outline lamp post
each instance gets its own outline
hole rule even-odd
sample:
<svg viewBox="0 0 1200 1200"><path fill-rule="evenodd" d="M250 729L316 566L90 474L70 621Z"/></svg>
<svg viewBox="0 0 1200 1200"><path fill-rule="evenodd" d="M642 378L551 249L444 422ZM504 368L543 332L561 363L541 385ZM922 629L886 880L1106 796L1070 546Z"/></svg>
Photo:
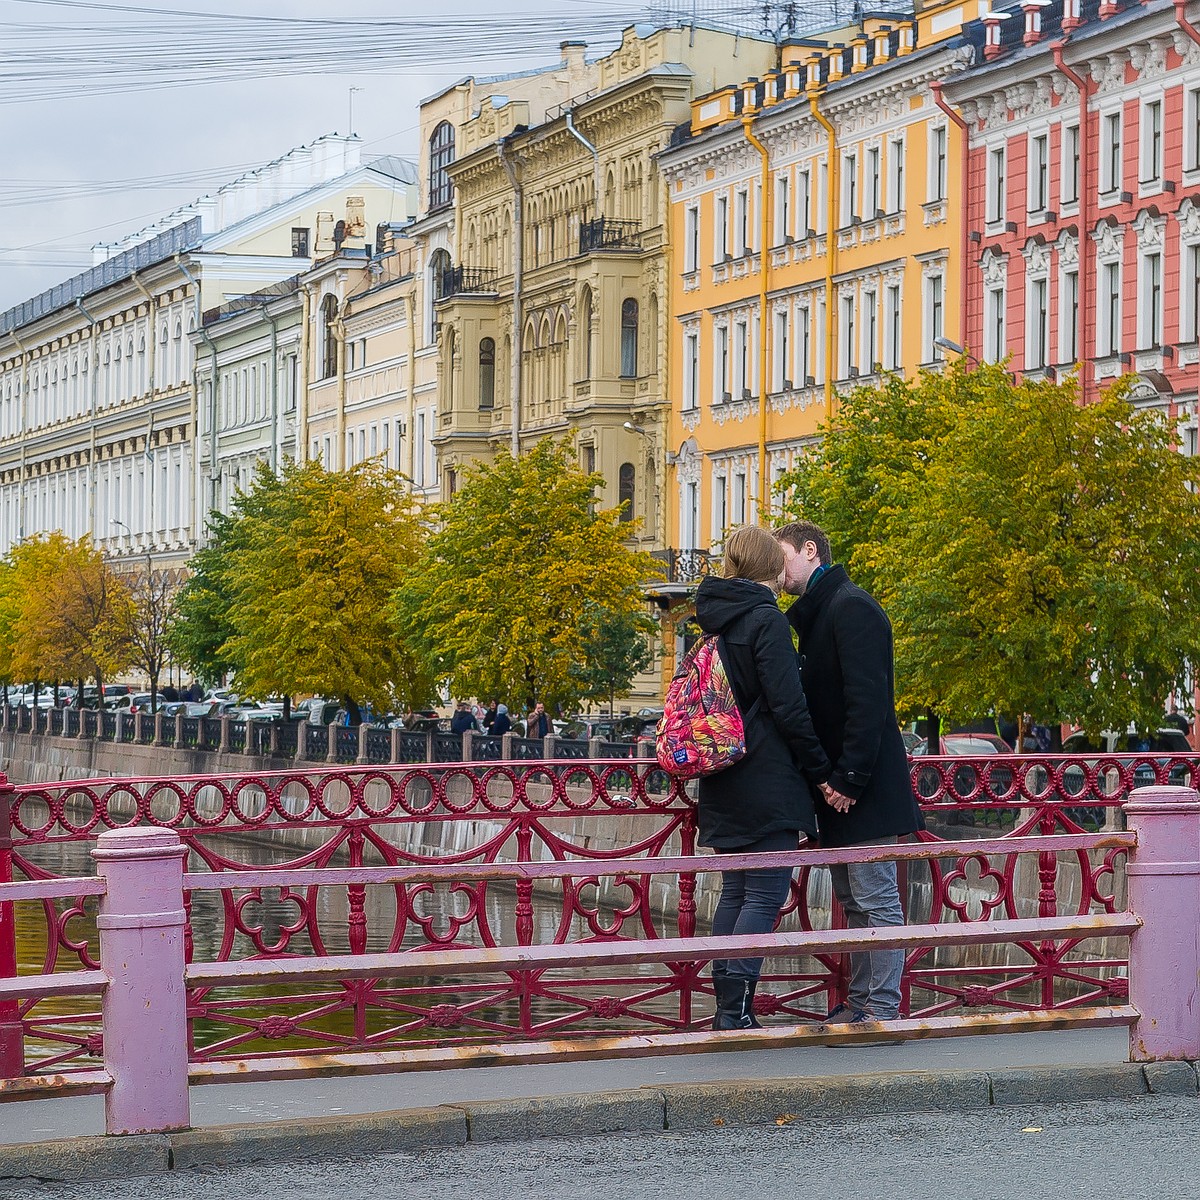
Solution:
<svg viewBox="0 0 1200 1200"><path fill-rule="evenodd" d="M967 351L963 346L944 336L939 336L933 340L934 347L964 357L977 366L981 365L979 359Z"/></svg>

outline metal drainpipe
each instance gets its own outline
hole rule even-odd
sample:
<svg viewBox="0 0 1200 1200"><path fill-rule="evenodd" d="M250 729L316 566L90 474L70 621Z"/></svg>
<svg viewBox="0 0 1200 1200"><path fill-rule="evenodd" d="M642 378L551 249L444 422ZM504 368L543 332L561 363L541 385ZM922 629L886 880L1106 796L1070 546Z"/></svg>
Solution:
<svg viewBox="0 0 1200 1200"><path fill-rule="evenodd" d="M520 456L521 373L521 309L523 270L523 191L512 161L508 158L505 138L500 138L497 143L500 162L508 177L514 196L513 250L512 349L510 360L512 422L510 448L513 459Z"/></svg>
<svg viewBox="0 0 1200 1200"><path fill-rule="evenodd" d="M405 299L409 337L408 341L407 390L408 400L405 423L406 453L408 464L407 475L411 485L415 468L412 448L414 440L411 432L415 425L415 404L417 335L416 318L416 283L415 279ZM401 449L397 443L397 468L401 469Z"/></svg>
<svg viewBox="0 0 1200 1200"><path fill-rule="evenodd" d="M31 356L30 351L20 339L14 330L9 333L21 352L20 407L20 470L18 496L18 542L23 541L25 536L26 485L25 477L28 412L28 366Z"/></svg>
<svg viewBox="0 0 1200 1200"><path fill-rule="evenodd" d="M576 138L593 157L594 193L595 198L594 207L594 217L603 217L602 204L602 193L601 170L598 149L587 139L583 136L574 123L572 111L568 109L564 115L567 130Z"/></svg>
<svg viewBox="0 0 1200 1200"><path fill-rule="evenodd" d="M960 339L965 347L969 325L968 317L969 273L968 263L969 251L969 230L966 215L969 210L968 200L969 178L969 129L963 117L944 100L942 81L932 81L930 87L936 104L959 129L961 136L961 185L962 205L960 239L960 299L961 323L959 331Z"/></svg>
<svg viewBox="0 0 1200 1200"><path fill-rule="evenodd" d="M759 377L758 398L759 406L758 429L759 495L758 518L760 524L768 524L771 501L766 456L768 393L767 379L768 359L767 351L768 323L770 212L770 171L768 151L752 130L753 116L745 116L742 120L743 131L748 141L760 154L762 167L759 292L760 329L759 334Z"/></svg>
<svg viewBox="0 0 1200 1200"><path fill-rule="evenodd" d="M812 115L825 130L829 140L829 160L827 174L827 237L825 290L826 294L825 371L824 391L826 421L831 420L833 415L834 376L836 369L836 307L834 301L834 282L837 246L836 241L836 208L838 196L839 170L836 133L832 124L818 108L819 92L815 89L808 92L807 97Z"/></svg>
<svg viewBox="0 0 1200 1200"><path fill-rule="evenodd" d="M308 461L308 410L311 344L310 339L311 297L308 284L301 282L302 308L299 392L298 398L296 461L302 465Z"/></svg>
<svg viewBox="0 0 1200 1200"><path fill-rule="evenodd" d="M1086 81L1064 62L1063 53L1069 39L1060 39L1050 43L1055 66L1079 91L1080 157L1078 188L1079 202L1079 226L1078 249L1079 296L1078 311L1079 343L1077 350L1080 372L1081 402L1087 403L1090 391L1089 368L1089 325L1088 314L1090 310L1092 256L1089 244L1091 220L1091 196L1088 111L1090 90Z"/></svg>
<svg viewBox="0 0 1200 1200"><path fill-rule="evenodd" d="M209 510L217 509L217 484L219 477L217 455L218 361L217 348L204 326L200 284L183 261L181 254L175 254L174 262L184 276L193 287L197 330L209 348L212 366L210 416L210 495ZM191 416L191 429L193 444L197 447L195 467L198 490L202 480L200 474L200 457L198 451L198 405L197 364L193 365L191 388L192 411ZM191 540L194 545L200 541L199 534L202 528L199 502L193 517L193 534ZM196 500L202 503L203 497L197 494Z"/></svg>
<svg viewBox="0 0 1200 1200"><path fill-rule="evenodd" d="M1186 0L1175 0L1174 7L1176 20L1181 30L1196 43L1200 45L1200 31L1185 16ZM1196 325L1198 343L1200 343L1200 312L1194 314ZM1197 411L1200 415L1200 379L1197 383ZM1200 358L1198 358L1198 370L1200 370Z"/></svg>
<svg viewBox="0 0 1200 1200"><path fill-rule="evenodd" d="M98 322L84 307L81 299L76 299L75 306L89 323L90 333L89 356L91 360L89 367L89 388L88 407L89 411L88 514L89 533L95 538L95 499L98 488L98 476L96 458L96 402L99 364L97 340L98 332Z"/></svg>

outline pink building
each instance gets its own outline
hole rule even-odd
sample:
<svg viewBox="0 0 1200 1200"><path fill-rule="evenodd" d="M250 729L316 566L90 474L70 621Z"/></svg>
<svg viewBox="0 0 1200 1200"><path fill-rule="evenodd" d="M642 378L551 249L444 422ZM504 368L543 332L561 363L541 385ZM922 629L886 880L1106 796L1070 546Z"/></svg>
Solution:
<svg viewBox="0 0 1200 1200"><path fill-rule="evenodd" d="M1187 3L1078 0L1028 0L1022 5L990 11L965 31L981 46L974 66L945 84L944 99L961 114L969 139L963 257L966 343L978 357L994 361L1010 354L1014 371L1060 375L1079 370L1085 400L1123 373L1138 375L1137 402L1164 408L1180 419L1180 450L1197 451L1197 395L1200 390L1200 33L1187 18Z"/></svg>

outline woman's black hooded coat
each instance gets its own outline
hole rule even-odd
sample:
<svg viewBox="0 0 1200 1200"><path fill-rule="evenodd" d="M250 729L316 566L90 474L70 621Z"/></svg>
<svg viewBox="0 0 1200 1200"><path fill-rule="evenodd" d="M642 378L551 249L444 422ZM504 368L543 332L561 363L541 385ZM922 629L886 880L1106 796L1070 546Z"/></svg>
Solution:
<svg viewBox="0 0 1200 1200"><path fill-rule="evenodd" d="M801 683L790 627L770 588L747 580L706 577L699 586L696 604L697 620L704 632L722 635L722 657L744 718L759 697L762 703L746 727L747 755L731 767L699 780L699 843L718 849L734 849L752 844L773 831L798 830L815 837L813 787L828 778L832 768L814 732Z"/></svg>

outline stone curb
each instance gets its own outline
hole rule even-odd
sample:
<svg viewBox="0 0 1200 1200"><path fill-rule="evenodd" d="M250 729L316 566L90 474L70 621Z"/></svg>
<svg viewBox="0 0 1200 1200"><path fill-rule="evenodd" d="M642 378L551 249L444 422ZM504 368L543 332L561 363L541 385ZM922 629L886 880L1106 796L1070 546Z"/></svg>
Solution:
<svg viewBox="0 0 1200 1200"><path fill-rule="evenodd" d="M465 1102L412 1110L214 1127L173 1134L78 1138L0 1147L0 1180L27 1179L66 1181L125 1178L192 1168L335 1158L557 1136L581 1137L612 1132L786 1124L922 1112L953 1112L1165 1094L1196 1096L1200 1091L1196 1065L1185 1061L1144 1064L1056 1065L988 1071L894 1072L846 1076L656 1085L629 1090L523 1099Z"/></svg>

